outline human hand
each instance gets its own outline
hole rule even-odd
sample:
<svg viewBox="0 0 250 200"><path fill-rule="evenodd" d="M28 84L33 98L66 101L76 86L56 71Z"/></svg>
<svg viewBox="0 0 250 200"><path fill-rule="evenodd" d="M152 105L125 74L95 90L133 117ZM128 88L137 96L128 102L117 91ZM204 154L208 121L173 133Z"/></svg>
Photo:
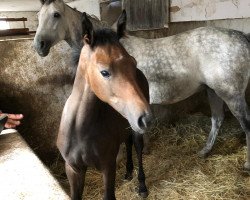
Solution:
<svg viewBox="0 0 250 200"><path fill-rule="evenodd" d="M17 128L15 127L21 124L21 122L22 118L23 120L23 115L21 114L7 114L8 118L8 119L4 126L6 128ZM4 114L5 113L0 112L0 116Z"/></svg>

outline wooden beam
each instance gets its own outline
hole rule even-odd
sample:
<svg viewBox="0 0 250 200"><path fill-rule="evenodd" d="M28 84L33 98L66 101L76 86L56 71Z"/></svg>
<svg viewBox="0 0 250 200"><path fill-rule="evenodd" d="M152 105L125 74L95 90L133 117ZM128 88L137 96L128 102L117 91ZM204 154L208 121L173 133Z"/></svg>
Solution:
<svg viewBox="0 0 250 200"><path fill-rule="evenodd" d="M29 33L29 29L27 28L22 28L18 29L12 29L0 30L0 36L6 36L21 35L28 35Z"/></svg>
<svg viewBox="0 0 250 200"><path fill-rule="evenodd" d="M0 18L0 21L27 21L27 18Z"/></svg>

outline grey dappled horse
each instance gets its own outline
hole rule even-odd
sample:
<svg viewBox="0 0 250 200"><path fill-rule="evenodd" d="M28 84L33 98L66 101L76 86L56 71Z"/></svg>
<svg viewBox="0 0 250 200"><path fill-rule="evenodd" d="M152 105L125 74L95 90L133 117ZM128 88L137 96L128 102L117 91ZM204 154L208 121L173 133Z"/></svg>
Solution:
<svg viewBox="0 0 250 200"><path fill-rule="evenodd" d="M37 32L35 36L34 43L35 48L39 55L43 57L47 56L49 52L51 47L58 43L59 41L64 40L73 48L75 47L78 48L81 41L82 35L82 28L81 19L82 13L70 7L61 0L40 0L43 5L38 13L39 25L36 32ZM101 22L95 17L91 17L91 21L95 29L96 28L100 28L108 26Z"/></svg>
<svg viewBox="0 0 250 200"><path fill-rule="evenodd" d="M204 156L210 152L213 146L219 130L224 119L224 115L223 104L226 103L233 114L237 118L246 134L247 144L247 158L244 167L250 170L250 120L249 109L245 100L245 91L248 83L250 70L250 47L248 38L244 33L237 31L219 28L207 27L202 27L173 36L156 39L145 39L131 36L121 39L121 42L126 49L137 61L137 66L145 75L148 80L150 88L150 104L169 104L181 101L203 89L207 90L212 116L212 127L205 147L201 150L200 155ZM61 40L66 40L71 46L75 43L79 43L80 39L76 35L82 34L80 26L80 13L70 8L61 0L46 0L39 13L39 25L35 39L35 45L38 53L43 56L47 55L51 47Z"/></svg>

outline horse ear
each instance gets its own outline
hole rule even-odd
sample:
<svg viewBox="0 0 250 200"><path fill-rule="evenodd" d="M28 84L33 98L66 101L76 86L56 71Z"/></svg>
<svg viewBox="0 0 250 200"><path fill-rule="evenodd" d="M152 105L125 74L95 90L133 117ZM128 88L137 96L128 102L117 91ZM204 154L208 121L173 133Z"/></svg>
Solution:
<svg viewBox="0 0 250 200"><path fill-rule="evenodd" d="M82 30L84 43L86 43L90 45L92 45L93 44L94 36L93 26L91 22L87 16L88 15L84 12L83 11L82 18Z"/></svg>
<svg viewBox="0 0 250 200"><path fill-rule="evenodd" d="M117 35L119 39L123 37L125 35L126 25L127 17L126 12L124 9L119 17L117 24Z"/></svg>

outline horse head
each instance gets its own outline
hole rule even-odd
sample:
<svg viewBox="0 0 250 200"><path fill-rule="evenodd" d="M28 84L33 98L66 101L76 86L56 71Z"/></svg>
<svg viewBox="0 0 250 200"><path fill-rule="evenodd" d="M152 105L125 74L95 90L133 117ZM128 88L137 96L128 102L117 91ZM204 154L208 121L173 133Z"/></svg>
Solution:
<svg viewBox="0 0 250 200"><path fill-rule="evenodd" d="M92 24L85 13L83 14L82 23L86 31L83 37L83 41L84 45L81 51L78 68L80 68L82 75L87 83L98 98L107 103L111 106L128 120L133 130L140 133L144 133L151 119L151 114L148 102L139 85L142 85L138 82L137 75L136 60L131 56L128 53L120 43L119 39L124 36L126 24L126 14L124 10L118 21L117 32L115 32L110 29L101 29L94 31Z"/></svg>
<svg viewBox="0 0 250 200"><path fill-rule="evenodd" d="M62 1L64 0L41 0L42 6L38 14L38 19L39 23L34 40L34 45L36 50L40 56L44 57L48 55L51 47L57 43L62 40L67 40L67 37L70 33L70 29L69 25L74 24L80 23L76 18L76 14L73 14L75 11ZM75 25L75 28L79 27Z"/></svg>

